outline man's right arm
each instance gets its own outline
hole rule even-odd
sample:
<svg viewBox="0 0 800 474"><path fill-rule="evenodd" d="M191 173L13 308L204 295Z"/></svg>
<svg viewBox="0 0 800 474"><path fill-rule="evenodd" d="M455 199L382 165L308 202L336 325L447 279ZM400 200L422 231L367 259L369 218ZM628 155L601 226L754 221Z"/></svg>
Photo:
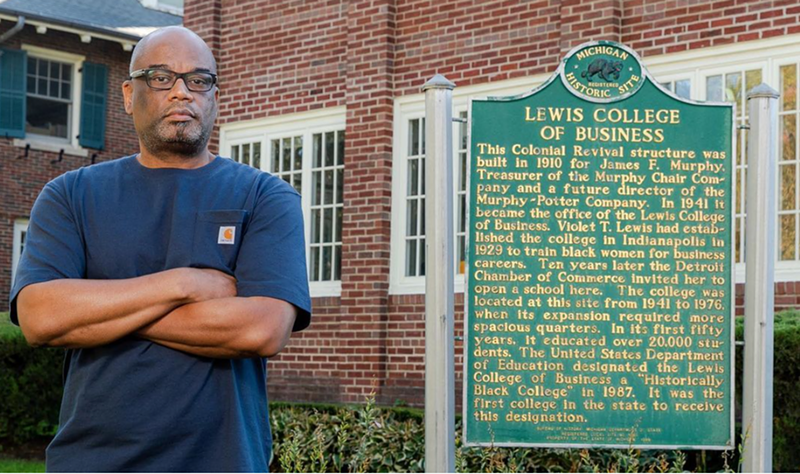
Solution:
<svg viewBox="0 0 800 474"><path fill-rule="evenodd" d="M129 279L111 280L59 279L29 285L22 289L17 297L17 314L20 327L29 344L34 346L91 347L107 344L132 333L162 317L181 305L219 298L236 296L236 284L233 278L219 271L207 269L179 268Z"/></svg>

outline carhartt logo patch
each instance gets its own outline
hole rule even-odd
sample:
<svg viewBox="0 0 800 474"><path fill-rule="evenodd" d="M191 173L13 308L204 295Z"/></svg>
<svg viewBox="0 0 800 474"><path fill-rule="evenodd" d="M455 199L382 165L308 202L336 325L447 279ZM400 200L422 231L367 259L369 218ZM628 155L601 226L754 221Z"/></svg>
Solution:
<svg viewBox="0 0 800 474"><path fill-rule="evenodd" d="M219 230L218 240L218 244L234 244L235 236L235 226L221 226Z"/></svg>

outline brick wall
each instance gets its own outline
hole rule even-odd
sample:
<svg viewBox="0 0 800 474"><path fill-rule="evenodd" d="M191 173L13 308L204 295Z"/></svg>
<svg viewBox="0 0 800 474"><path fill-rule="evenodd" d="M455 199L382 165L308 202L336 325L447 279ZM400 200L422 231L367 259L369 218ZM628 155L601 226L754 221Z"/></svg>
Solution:
<svg viewBox="0 0 800 474"><path fill-rule="evenodd" d="M0 312L7 308L11 282L11 271L14 221L29 216L32 205L44 185L50 180L70 170L89 165L93 153L97 153L97 163L137 152L138 144L131 119L124 112L121 91L121 84L127 76L130 53L123 51L121 44L97 39L88 44L82 43L77 35L50 30L45 34L37 34L32 26L27 26L1 46L5 49L18 49L22 43L85 56L86 61L104 64L109 67L105 147L103 151L89 150L89 157L81 157L65 154L62 161L54 163L59 153L31 150L27 158L23 158L24 148L13 146L13 139L0 138L0 194L3 204L0 210ZM4 21L0 26L0 35L14 25ZM78 124L73 124L72 134L78 135Z"/></svg>
<svg viewBox="0 0 800 474"><path fill-rule="evenodd" d="M390 239L393 99L420 92L422 85L436 73L441 73L460 87L553 72L564 53L586 40L619 40L647 56L800 33L800 8L795 1L717 0L535 0L530 2L459 0L396 0L306 1L226 0L209 16L203 0L186 0L185 23L218 43L221 84L220 125L347 105L342 297L314 299L314 319L309 330L294 336L288 348L270 362L269 394L279 400L360 402L373 388L380 402L420 405L424 397L424 295L388 295ZM790 307L800 303L800 283L776 284L776 307ZM457 401L460 393L463 342L456 341ZM457 295L456 333L463 332L463 295ZM743 290L737 287L736 307L742 312ZM213 26L218 21L218 40Z"/></svg>

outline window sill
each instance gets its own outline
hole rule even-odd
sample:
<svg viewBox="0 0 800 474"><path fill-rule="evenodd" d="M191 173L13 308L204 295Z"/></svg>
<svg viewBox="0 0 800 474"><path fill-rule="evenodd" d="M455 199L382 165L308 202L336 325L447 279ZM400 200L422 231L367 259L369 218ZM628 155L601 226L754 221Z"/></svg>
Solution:
<svg viewBox="0 0 800 474"><path fill-rule="evenodd" d="M58 143L35 139L13 139L13 146L21 148L25 148L29 144L31 150L44 151L58 153L63 150L65 155L84 157L88 157L88 150L81 147L75 147L68 143Z"/></svg>

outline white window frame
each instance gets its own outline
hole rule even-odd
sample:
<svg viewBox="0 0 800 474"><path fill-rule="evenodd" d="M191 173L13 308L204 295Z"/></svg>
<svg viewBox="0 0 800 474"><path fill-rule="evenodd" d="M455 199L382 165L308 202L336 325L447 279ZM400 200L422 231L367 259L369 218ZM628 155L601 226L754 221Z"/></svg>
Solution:
<svg viewBox="0 0 800 474"><path fill-rule="evenodd" d="M80 145L78 137L80 126L80 122L82 86L82 71L85 56L26 44L22 44L21 49L26 51L28 57L38 58L50 61L55 61L63 63L69 63L72 67L71 89L72 99L68 134L67 138L59 138L27 133L24 139L14 139L13 146L24 147L29 144L32 149L53 152L59 152L63 149L65 154L81 156L88 156L88 151ZM27 75L25 90L27 96Z"/></svg>
<svg viewBox="0 0 800 474"><path fill-rule="evenodd" d="M11 275L11 284L13 288L16 272L20 259L22 251L22 235L23 233L27 234L29 223L29 219L18 219L14 221L13 232L12 256Z"/></svg>
<svg viewBox="0 0 800 474"><path fill-rule="evenodd" d="M220 150L224 156L231 157L232 146L257 142L261 142L261 170L270 173L272 160L271 140L303 135L304 150L301 177L302 188L301 201L303 213L307 260L306 276L310 265L311 220L312 147L314 134L337 130L344 131L346 124L346 107L336 107L316 111L273 117L251 121L223 124L220 128ZM309 281L309 288L312 297L337 297L341 295L341 280L334 281Z"/></svg>
<svg viewBox="0 0 800 474"><path fill-rule="evenodd" d="M421 294L425 292L425 276L406 276L406 194L408 183L408 121L425 117L424 94L415 94L394 99L392 194L392 217L390 279L389 294ZM523 93L532 89L545 81L550 75L541 75L534 77L521 78L498 83L484 84L453 89L453 117L457 118L461 112L467 111L470 99L498 95L513 95ZM458 128L460 123L454 121L452 141L453 159L453 202L454 254L457 261L458 191ZM458 262L454 260L454 288L456 293L463 293L465 288L464 274L459 274L457 266Z"/></svg>

